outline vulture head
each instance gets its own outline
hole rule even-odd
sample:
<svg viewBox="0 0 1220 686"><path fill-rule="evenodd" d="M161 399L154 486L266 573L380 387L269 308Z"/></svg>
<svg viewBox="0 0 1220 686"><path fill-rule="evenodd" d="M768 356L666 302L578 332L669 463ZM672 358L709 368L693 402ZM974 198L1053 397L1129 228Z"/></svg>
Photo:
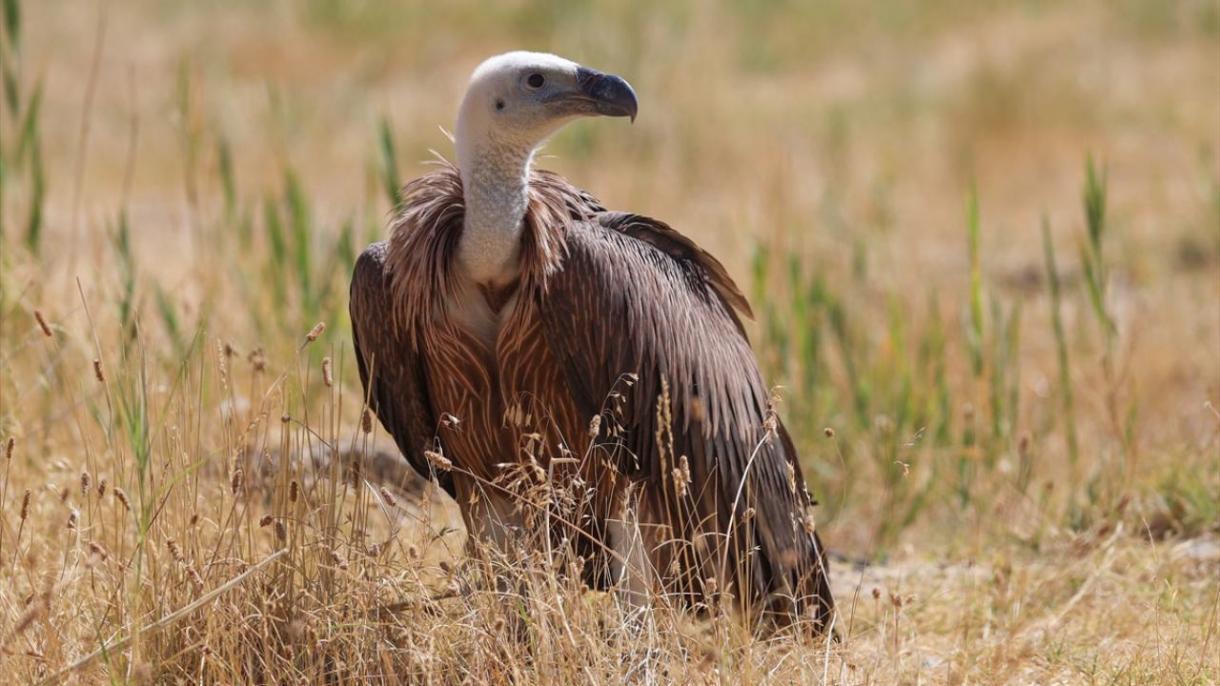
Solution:
<svg viewBox="0 0 1220 686"><path fill-rule="evenodd" d="M635 94L630 85L620 77L603 73L551 54L515 51L488 58L474 70L459 112L456 135L457 141L482 139L519 147L534 148L562 126L576 117L602 115L635 117L638 105Z"/></svg>

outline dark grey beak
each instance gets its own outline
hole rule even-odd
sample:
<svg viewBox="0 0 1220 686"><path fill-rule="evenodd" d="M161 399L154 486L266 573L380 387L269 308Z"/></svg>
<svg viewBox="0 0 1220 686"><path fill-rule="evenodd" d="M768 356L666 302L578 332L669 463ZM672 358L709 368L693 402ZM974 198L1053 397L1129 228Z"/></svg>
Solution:
<svg viewBox="0 0 1220 686"><path fill-rule="evenodd" d="M583 95L591 101L597 113L608 116L628 116L633 122L638 111L638 103L634 91L625 80L617 76L603 73L580 66L577 72L577 83Z"/></svg>

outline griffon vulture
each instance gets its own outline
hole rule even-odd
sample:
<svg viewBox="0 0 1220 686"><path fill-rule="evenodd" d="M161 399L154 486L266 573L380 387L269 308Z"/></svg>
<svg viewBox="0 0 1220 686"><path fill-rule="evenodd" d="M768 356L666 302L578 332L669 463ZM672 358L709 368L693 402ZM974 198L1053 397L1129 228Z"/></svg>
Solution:
<svg viewBox="0 0 1220 686"><path fill-rule="evenodd" d="M833 611L825 553L813 526L812 507L791 438L770 407L770 399L739 317L751 314L747 301L719 262L690 239L657 219L604 209L591 195L532 165L535 150L555 131L580 116L636 117L637 97L627 82L550 54L514 52L490 58L473 71L454 129L457 167L447 164L407 184L388 241L374 243L359 256L351 285L350 310L358 366L370 406L413 467L456 497L472 537L501 548L550 524L544 536L576 546L589 561L583 571L590 583L611 585L633 605L666 596L697 607L716 598L728 598L749 615L789 624L802 619L824 629ZM540 505L523 491L538 486L577 495ZM561 500L568 508L552 517L535 518L535 509L558 509Z"/></svg>

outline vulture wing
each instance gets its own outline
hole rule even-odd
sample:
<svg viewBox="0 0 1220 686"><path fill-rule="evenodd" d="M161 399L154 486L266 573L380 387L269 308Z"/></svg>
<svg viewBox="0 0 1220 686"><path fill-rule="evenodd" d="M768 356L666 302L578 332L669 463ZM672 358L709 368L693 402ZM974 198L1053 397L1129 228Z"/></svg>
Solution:
<svg viewBox="0 0 1220 686"><path fill-rule="evenodd" d="M391 276L387 266L388 244L382 240L371 245L357 259L351 284L349 307L355 351L362 384L368 396L367 401L412 467L426 479L431 479L433 474L423 452L435 436L437 419L428 399L422 359L393 316ZM438 483L452 496L454 492L451 475L437 472Z"/></svg>
<svg viewBox="0 0 1220 686"><path fill-rule="evenodd" d="M601 443L613 445L620 473L644 484L641 493L655 512L683 512L682 521L662 516L686 541L709 531L731 543L721 549L729 577L754 608L788 618L799 612L825 623L832 608L823 550L807 513L809 499L791 439L769 408L769 396L737 312L750 313L746 300L718 261L666 224L638 215L605 212L570 226L563 268L549 278L539 306L550 348L564 369L579 409L591 416L603 414L616 397L626 401L601 422ZM684 456L688 461L691 483L684 489L673 473ZM698 562L698 579L705 579L706 565Z"/></svg>

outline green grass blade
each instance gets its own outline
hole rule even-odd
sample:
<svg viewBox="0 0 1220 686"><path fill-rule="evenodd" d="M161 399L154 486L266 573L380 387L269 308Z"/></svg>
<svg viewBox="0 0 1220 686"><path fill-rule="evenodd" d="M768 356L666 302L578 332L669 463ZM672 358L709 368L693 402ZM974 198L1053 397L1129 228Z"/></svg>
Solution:
<svg viewBox="0 0 1220 686"><path fill-rule="evenodd" d="M980 224L977 186L971 190L967 205L968 250L969 254L969 307L970 315L969 324L966 334L966 341L971 360L973 372L976 377L982 375L984 366L983 347L984 324L983 315L983 294L980 252Z"/></svg>
<svg viewBox="0 0 1220 686"><path fill-rule="evenodd" d="M1044 215L1041 227L1046 275L1050 301L1052 325L1055 339L1059 374L1060 394L1069 458L1074 471L1079 459L1079 453L1074 408L1074 393L1072 383L1069 353L1061 310L1061 284L1048 220Z"/></svg>
<svg viewBox="0 0 1220 686"><path fill-rule="evenodd" d="M398 208L401 202L401 192L402 184L398 171L396 150L391 127L387 119L383 117L379 124L379 144L382 160L383 183L387 198L392 208Z"/></svg>

